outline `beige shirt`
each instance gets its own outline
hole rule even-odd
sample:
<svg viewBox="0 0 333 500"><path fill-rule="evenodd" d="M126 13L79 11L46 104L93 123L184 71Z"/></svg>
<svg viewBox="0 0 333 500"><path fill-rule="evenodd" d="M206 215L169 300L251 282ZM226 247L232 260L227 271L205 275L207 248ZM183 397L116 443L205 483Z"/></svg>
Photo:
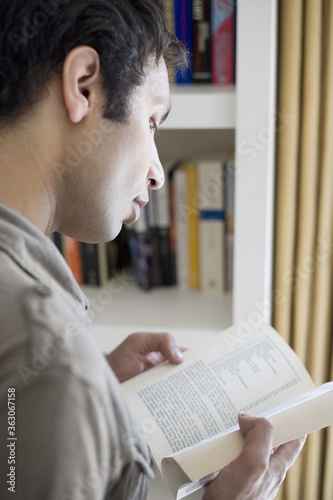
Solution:
<svg viewBox="0 0 333 500"><path fill-rule="evenodd" d="M50 239L23 218L0 204L0 499L13 498L28 500L140 500L146 497L148 477L151 473L148 449L139 429L124 400L120 386L91 333L87 313L88 302L75 281L66 263Z"/></svg>

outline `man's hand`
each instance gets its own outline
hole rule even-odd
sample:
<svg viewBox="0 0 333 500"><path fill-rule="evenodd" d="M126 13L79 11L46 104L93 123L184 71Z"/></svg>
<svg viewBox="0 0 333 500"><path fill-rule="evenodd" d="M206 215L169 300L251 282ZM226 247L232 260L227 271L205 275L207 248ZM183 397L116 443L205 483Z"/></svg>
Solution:
<svg viewBox="0 0 333 500"><path fill-rule="evenodd" d="M177 364L183 361L182 351L185 349L178 348L172 336L167 333L135 333L130 336L112 352L106 356L106 358L117 377L120 382L126 381L138 374L167 360Z"/></svg>
<svg viewBox="0 0 333 500"><path fill-rule="evenodd" d="M220 472L217 476L206 488L203 500L271 500L275 498L279 487L285 477L287 470L291 467L304 444L305 438L292 441L281 446L272 454L273 424L268 419L252 417L245 414L239 414L239 423L241 431L245 437L245 443L242 453L232 462Z"/></svg>

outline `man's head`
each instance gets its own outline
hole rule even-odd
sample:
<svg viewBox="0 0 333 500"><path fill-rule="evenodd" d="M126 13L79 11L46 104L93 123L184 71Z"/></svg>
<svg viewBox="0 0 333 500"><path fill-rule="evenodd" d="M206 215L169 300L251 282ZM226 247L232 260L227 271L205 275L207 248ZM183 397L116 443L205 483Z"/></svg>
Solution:
<svg viewBox="0 0 333 500"><path fill-rule="evenodd" d="M63 62L70 51L77 46L89 46L95 49L99 56L105 96L104 118L124 123L129 112L129 99L134 88L143 82L145 66L152 55L157 61L163 56L167 64L183 66L186 58L181 45L175 37L167 31L160 9L155 5L157 0L0 0L0 124L14 119L27 111L44 95L48 82L57 74L61 74Z"/></svg>
<svg viewBox="0 0 333 500"><path fill-rule="evenodd" d="M6 162L19 164L20 152L10 148L14 136L20 137L25 158L29 158L31 188L38 192L43 185L44 203L51 212L43 228L47 232L57 230L83 241L100 241L115 238L124 222L133 222L138 215L138 206L148 200L148 188L156 189L163 184L163 173L154 142L154 132L169 111L170 103L166 64L186 65L186 49L166 30L162 15L154 0L40 0L1 0L0 8L0 128L7 139L2 152L7 151ZM21 175L26 176L26 166L22 164ZM21 213L25 210L23 206L14 209Z"/></svg>

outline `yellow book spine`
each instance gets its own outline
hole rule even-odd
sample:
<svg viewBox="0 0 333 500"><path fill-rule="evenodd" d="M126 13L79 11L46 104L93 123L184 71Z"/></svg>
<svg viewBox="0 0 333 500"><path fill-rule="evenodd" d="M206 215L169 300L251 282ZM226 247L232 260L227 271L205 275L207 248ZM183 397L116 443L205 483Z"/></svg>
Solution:
<svg viewBox="0 0 333 500"><path fill-rule="evenodd" d="M200 285L199 278L199 220L198 195L198 175L196 166L189 166L186 168L187 178L187 195L188 209L187 213L188 231L188 254L189 288L192 289L199 289Z"/></svg>

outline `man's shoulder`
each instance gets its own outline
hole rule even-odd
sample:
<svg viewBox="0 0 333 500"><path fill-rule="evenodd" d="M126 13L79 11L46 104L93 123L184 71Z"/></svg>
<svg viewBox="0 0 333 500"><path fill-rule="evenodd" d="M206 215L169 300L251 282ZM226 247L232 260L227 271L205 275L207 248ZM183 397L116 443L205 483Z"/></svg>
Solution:
<svg viewBox="0 0 333 500"><path fill-rule="evenodd" d="M0 305L0 313L1 323L4 331L9 329L12 335L16 329L25 334L29 331L30 323L39 323L55 309L57 301L57 298L48 285L42 282L23 268L5 252L0 249L0 288L1 292ZM47 299L51 299L52 305L47 311ZM49 327L53 326L53 321L50 321Z"/></svg>
<svg viewBox="0 0 333 500"><path fill-rule="evenodd" d="M8 253L0 248L0 280L1 300L0 305L12 299L13 298L23 294L26 287L34 286L36 282L35 278L28 273L18 265Z"/></svg>
<svg viewBox="0 0 333 500"><path fill-rule="evenodd" d="M83 331L87 329L88 323L66 302L65 298L54 289L30 275L22 268L5 252L0 251L0 288L1 292L0 305L0 318L2 327L0 333L0 357L8 367L21 364L31 366L31 364L38 366L64 365L74 365L76 346L75 338L80 334L83 338Z"/></svg>
<svg viewBox="0 0 333 500"><path fill-rule="evenodd" d="M11 339L13 340L26 334L28 325L27 322L28 305L31 298L36 296L43 290L39 282L32 276L23 269L5 252L0 249L0 318L2 326L0 336L2 345Z"/></svg>
<svg viewBox="0 0 333 500"><path fill-rule="evenodd" d="M11 371L20 372L20 377L29 380L34 373L45 373L49 370L59 370L70 371L73 376L96 388L97 392L105 395L116 382L112 373L107 364L91 331L89 319L83 308L73 307L74 301L64 289L63 294L59 287L53 287L39 281L35 277L30 275L5 253L0 251L0 288L2 292L0 298L0 319L1 323L0 338L0 363L3 373L8 375Z"/></svg>

